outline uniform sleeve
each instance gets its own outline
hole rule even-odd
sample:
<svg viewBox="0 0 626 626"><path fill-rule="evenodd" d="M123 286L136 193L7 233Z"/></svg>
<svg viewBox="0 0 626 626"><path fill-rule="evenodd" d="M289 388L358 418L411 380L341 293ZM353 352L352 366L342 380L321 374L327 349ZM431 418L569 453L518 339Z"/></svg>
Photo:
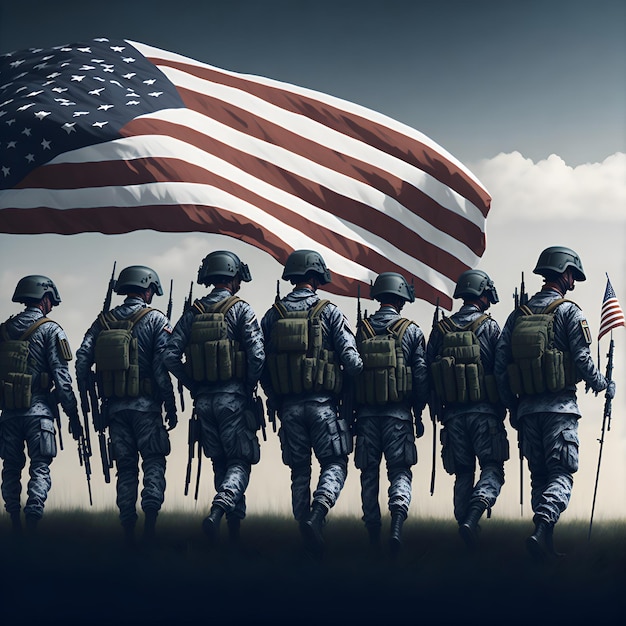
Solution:
<svg viewBox="0 0 626 626"><path fill-rule="evenodd" d="M150 322L153 339L153 344L152 361L151 365L154 378L159 389L159 392L164 402L165 408L168 413L176 413L176 407L173 387L169 372L164 362L164 356L172 330L169 321L165 315L158 311L151 312Z"/></svg>
<svg viewBox="0 0 626 626"><path fill-rule="evenodd" d="M77 383L79 389L86 389L92 366L95 360L95 342L101 328L100 323L96 320L87 331L76 354L76 362L75 367Z"/></svg>
<svg viewBox="0 0 626 626"><path fill-rule="evenodd" d="M72 381L67 359L69 348L69 342L63 329L55 324L53 329L48 335L49 346L46 352L48 359L48 364L54 383L56 390L57 398L68 417L78 419L78 410L77 401L72 386ZM68 347L63 348L63 344Z"/></svg>
<svg viewBox="0 0 626 626"><path fill-rule="evenodd" d="M363 368L363 363L357 348L355 336L346 318L336 305L330 304L326 307L325 312L328 316L329 332L336 355L348 375L355 376L361 372Z"/></svg>
<svg viewBox="0 0 626 626"><path fill-rule="evenodd" d="M163 362L167 370L173 374L185 387L191 390L195 383L187 373L182 360L190 333L194 315L192 311L186 311L176 324L171 334L167 339L166 345L163 354Z"/></svg>
<svg viewBox="0 0 626 626"><path fill-rule="evenodd" d="M416 416L422 412L428 400L430 388L426 353L426 344L424 335L421 329L415 324L411 324L408 328L403 339L403 345L406 339L409 343L410 365L412 370L414 402L414 409Z"/></svg>
<svg viewBox="0 0 626 626"><path fill-rule="evenodd" d="M512 361L511 348L511 339L512 329L515 322L515 317L512 313L508 319L496 344L494 362L494 373L498 387L499 394L506 407L513 410L517 404L517 399L510 389L507 371L508 364Z"/></svg>
<svg viewBox="0 0 626 626"><path fill-rule="evenodd" d="M246 384L247 390L251 392L256 388L262 373L265 361L265 351L262 331L252 307L248 303L243 303L239 320L239 325L242 339L242 343L246 356Z"/></svg>

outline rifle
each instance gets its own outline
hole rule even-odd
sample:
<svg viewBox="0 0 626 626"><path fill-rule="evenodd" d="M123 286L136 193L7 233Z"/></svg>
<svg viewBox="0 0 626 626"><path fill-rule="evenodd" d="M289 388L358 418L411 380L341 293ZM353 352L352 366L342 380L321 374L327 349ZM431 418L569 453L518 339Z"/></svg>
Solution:
<svg viewBox="0 0 626 626"><path fill-rule="evenodd" d="M177 386L178 392L180 400L181 408L181 412L184 412L185 408L184 395L184 387L181 381L178 379ZM183 314L187 309L191 307L192 303L193 281L191 281L189 293L183 304Z"/></svg>
<svg viewBox="0 0 626 626"><path fill-rule="evenodd" d="M523 443L523 431L521 425L518 420L517 435L519 463L520 487L520 515L523 516L524 486L524 470ZM516 286L513 298L516 310L521 306L528 304L528 295L525 290L524 274L522 271L519 293Z"/></svg>
<svg viewBox="0 0 626 626"><path fill-rule="evenodd" d="M429 410L433 427L432 446L432 460L430 486L430 495L433 496L435 489L436 464L437 442L437 421L440 417L441 405L433 389L431 393L431 400L429 404ZM433 330L438 325L439 321L440 313L439 298L437 298L435 311L433 315L432 326Z"/></svg>
<svg viewBox="0 0 626 626"><path fill-rule="evenodd" d="M251 408L255 417L255 422L262 432L263 441L267 441L266 428L265 412L263 402L260 396L257 395L256 390L253 395L251 400L252 404Z"/></svg>
<svg viewBox="0 0 626 626"><path fill-rule="evenodd" d="M605 429L610 430L611 415L612 409L612 399L605 396L602 425L601 432L601 436L598 440L600 444L597 468L595 482L592 506L588 535L588 540L590 540L598 485L600 470L603 447L604 443ZM607 361L605 378L610 382L612 379L613 369L614 342L611 330L609 349L607 356Z"/></svg>
<svg viewBox="0 0 626 626"><path fill-rule="evenodd" d="M93 503L91 485L91 467L90 458L92 454L91 449L85 434L86 431L88 436L88 432L83 429L83 433L79 438L77 443L78 447L78 454L80 466L85 468L90 507ZM53 395L51 404L51 408L55 421L58 425L59 435L59 443L61 450L63 450L60 415L58 407L56 390L52 390Z"/></svg>
<svg viewBox="0 0 626 626"><path fill-rule="evenodd" d="M188 457L185 481L184 496L188 495L193 459L196 453L196 442L198 449L198 475L196 487L196 499L197 499L199 476L199 471L202 453L200 431L200 423L197 414L194 413L190 418L188 428Z"/></svg>
<svg viewBox="0 0 626 626"><path fill-rule="evenodd" d="M173 279L171 279L170 284L169 298L167 310L166 315L167 319L171 321L172 310L173 304L172 296L173 292Z"/></svg>

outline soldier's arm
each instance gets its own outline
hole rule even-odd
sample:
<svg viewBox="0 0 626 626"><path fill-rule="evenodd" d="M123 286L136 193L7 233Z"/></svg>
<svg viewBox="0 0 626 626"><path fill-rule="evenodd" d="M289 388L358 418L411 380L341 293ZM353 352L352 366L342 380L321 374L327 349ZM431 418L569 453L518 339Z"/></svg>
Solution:
<svg viewBox="0 0 626 626"><path fill-rule="evenodd" d="M47 348L46 352L48 361L48 366L51 373L56 391L56 397L61 404L63 410L70 419L72 421L78 422L78 404L72 386L72 380L68 365L69 360L73 357L68 339L65 333L61 327L55 324L52 330L47 330Z"/></svg>
<svg viewBox="0 0 626 626"><path fill-rule="evenodd" d="M344 367L347 374L351 376L355 376L361 372L363 368L363 363L356 345L356 340L353 332L349 325L348 321L341 311L334 304L329 304L326 308L324 312L327 316L327 322L332 341L337 357Z"/></svg>
<svg viewBox="0 0 626 626"><path fill-rule="evenodd" d="M156 383L159 388L160 394L163 399L167 413L176 413L176 407L173 387L169 372L165 366L163 357L170 337L173 332L168 319L159 311L152 312L150 321L153 338L152 370Z"/></svg>
<svg viewBox="0 0 626 626"><path fill-rule="evenodd" d="M187 374L182 360L187 341L193 321L193 312L187 310L177 323L167 341L163 354L163 362L166 369L174 375L187 389L192 389L194 382Z"/></svg>

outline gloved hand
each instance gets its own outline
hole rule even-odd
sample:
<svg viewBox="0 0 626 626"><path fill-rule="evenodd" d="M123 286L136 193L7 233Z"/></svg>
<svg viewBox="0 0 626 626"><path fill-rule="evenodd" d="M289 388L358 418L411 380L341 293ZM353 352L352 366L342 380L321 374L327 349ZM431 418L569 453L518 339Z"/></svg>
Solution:
<svg viewBox="0 0 626 626"><path fill-rule="evenodd" d="M615 381L610 380L608 385L606 389L605 396L607 399L611 400L615 397L616 387Z"/></svg>
<svg viewBox="0 0 626 626"><path fill-rule="evenodd" d="M173 430L176 426L178 422L177 413L173 410L168 410L166 413L165 420L167 424L167 430L169 431Z"/></svg>
<svg viewBox="0 0 626 626"><path fill-rule="evenodd" d="M72 436L74 440L78 441L84 434L82 424L81 426L80 420L78 414L69 418L69 431Z"/></svg>
<svg viewBox="0 0 626 626"><path fill-rule="evenodd" d="M415 428L416 438L420 438L424 435L425 429L424 431L424 426L422 421L421 416L416 416L415 419Z"/></svg>

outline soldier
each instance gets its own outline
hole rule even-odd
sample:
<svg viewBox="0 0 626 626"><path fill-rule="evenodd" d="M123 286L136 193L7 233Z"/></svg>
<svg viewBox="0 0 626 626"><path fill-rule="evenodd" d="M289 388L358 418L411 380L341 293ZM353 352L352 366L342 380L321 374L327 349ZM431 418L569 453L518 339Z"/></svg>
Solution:
<svg viewBox="0 0 626 626"><path fill-rule="evenodd" d="M164 293L157 273L149 267L134 264L122 270L114 286L114 293L125 296L124 302L110 311L101 313L88 330L77 353L76 372L78 386L83 395L88 389L92 364L95 364L101 408L109 430L112 457L117 467L116 502L127 545L133 545L135 528L138 517L136 510L139 482L139 455L142 459L143 487L141 494L141 507L144 513L143 539L150 543L154 538L156 520L164 500L166 459L171 450L168 432L177 425L177 416L173 388L169 374L163 364L163 355L167 340L172 332L169 320L162 312L149 307L155 295L160 296ZM125 338L131 340L127 363L112 364L121 348L117 343ZM167 430L163 421L162 409L165 405Z"/></svg>
<svg viewBox="0 0 626 626"><path fill-rule="evenodd" d="M335 505L347 476L347 458L353 445L347 422L338 416L338 401L343 375L354 376L362 370L362 362L357 350L354 336L346 319L337 306L326 300L321 300L316 292L320 286L331 282L330 272L320 254L311 250L296 250L290 254L285 264L282 278L291 282L294 288L287 296L277 301L264 315L261 324L266 343L267 363L261 382L268 399L270 414L276 411L280 420L279 434L283 462L291 468L292 509L308 550L315 556L321 556L323 548L322 528L328 511ZM320 474L312 502L310 490L312 450L320 464Z"/></svg>
<svg viewBox="0 0 626 626"><path fill-rule="evenodd" d="M0 326L0 406L3 410L0 416L0 456L3 460L2 481L2 493L6 511L10 514L13 531L19 535L22 529L20 513L21 474L26 462L24 447L25 442L30 461L27 497L24 512L27 531L34 531L43 514L45 502L51 486L50 465L57 452L54 420L58 418L57 401L69 418L69 430L76 441L83 433L79 418L77 404L68 367L72 354L66 334L57 323L46 317L61 301L57 288L49 277L29 274L18 282L11 301L25 304L25 310L10 318Z"/></svg>
<svg viewBox="0 0 626 626"><path fill-rule="evenodd" d="M254 312L249 304L235 295L240 289L242 282L251 282L249 267L230 251L214 251L204 258L198 272L197 283L206 286L215 285L211 292L188 307L176 325L165 352L165 365L191 393L200 426L200 439L204 454L212 459L215 493L209 515L203 520L202 529L212 543L217 540L221 520L225 513L231 542L238 542L240 523L246 515L245 492L249 482L252 466L260 461L260 447L256 432L261 422L253 408L253 399L265 360L262 334Z"/></svg>
<svg viewBox="0 0 626 626"><path fill-rule="evenodd" d="M573 485L573 474L578 470L578 420L581 416L577 403L576 384L582 380L596 393L606 390L606 397L613 398L616 385L605 378L595 365L590 352L591 336L587 322L580 308L573 302L564 298L566 293L574 289L575 281L587 280L578 254L568 247L554 246L545 249L540 255L534 271L545 279L542 289L530 298L526 306L521 306L509 315L496 349L495 371L502 396L510 412L511 425L518 430L523 455L527 459L531 476L531 503L533 511L534 532L525 542L530 555L539 560L556 555L553 543L554 526L568 505ZM546 348L542 359L529 359L528 355L541 353L536 348L542 342Z"/></svg>
<svg viewBox="0 0 626 626"><path fill-rule="evenodd" d="M401 546L401 529L407 517L411 499L412 479L411 467L417 463L417 451L414 439L424 434L421 415L428 398L428 373L426 365L424 335L416 323L400 316L405 303L415 301L414 290L399 273L385 272L377 277L371 289L371 297L380 302L379 310L360 322L357 332L357 344L365 366L356 383L356 435L355 464L360 473L363 519L373 547L378 548L380 542L381 514L379 503L379 479L381 458L385 456L389 484L388 505L391 514L390 547L392 556L397 556ZM385 368L380 366L390 362L388 355L394 355L395 365Z"/></svg>
<svg viewBox="0 0 626 626"><path fill-rule="evenodd" d="M509 445L504 425L505 409L499 398L493 372L496 345L500 334L499 324L484 311L499 301L493 280L482 270L468 270L459 276L453 297L463 299L463 305L457 313L440 321L433 327L427 346L427 359L432 376L437 417L442 424L441 439L444 470L455 476L453 497L454 515L459 525L459 533L469 548L475 547L478 539L479 521L486 510L488 518L504 483L504 463L509 457ZM476 459L480 468L479 480L475 483Z"/></svg>

